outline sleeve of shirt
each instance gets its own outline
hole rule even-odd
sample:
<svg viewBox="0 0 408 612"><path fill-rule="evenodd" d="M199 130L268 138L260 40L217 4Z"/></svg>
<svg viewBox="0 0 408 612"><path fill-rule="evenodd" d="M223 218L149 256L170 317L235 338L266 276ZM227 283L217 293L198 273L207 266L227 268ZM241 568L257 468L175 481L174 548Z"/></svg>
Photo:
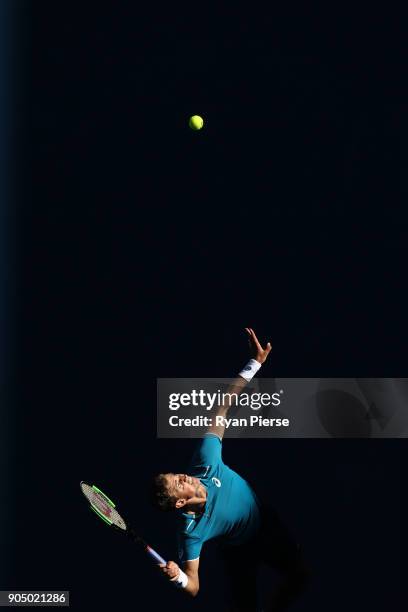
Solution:
<svg viewBox="0 0 408 612"><path fill-rule="evenodd" d="M209 470L222 461L221 450L222 452L222 441L216 434L208 433L201 439L200 439L191 461L191 465L195 470L195 472L203 470L207 472L206 475L208 475Z"/></svg>
<svg viewBox="0 0 408 612"><path fill-rule="evenodd" d="M178 553L179 563L183 563L189 561L199 558L201 552L202 546L202 542L200 539L188 534L182 532L178 534Z"/></svg>

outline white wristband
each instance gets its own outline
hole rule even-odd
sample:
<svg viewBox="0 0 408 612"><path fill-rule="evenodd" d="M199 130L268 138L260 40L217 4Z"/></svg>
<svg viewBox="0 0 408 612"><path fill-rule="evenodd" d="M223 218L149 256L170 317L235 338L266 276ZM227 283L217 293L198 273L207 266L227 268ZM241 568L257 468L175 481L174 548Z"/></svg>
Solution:
<svg viewBox="0 0 408 612"><path fill-rule="evenodd" d="M174 583L176 587L181 588L186 588L186 587L188 583L188 577L180 568L179 570L179 574L177 578L173 580Z"/></svg>
<svg viewBox="0 0 408 612"><path fill-rule="evenodd" d="M239 374L239 375L249 382L255 375L261 367L261 363L254 359L250 359L250 360L247 364Z"/></svg>

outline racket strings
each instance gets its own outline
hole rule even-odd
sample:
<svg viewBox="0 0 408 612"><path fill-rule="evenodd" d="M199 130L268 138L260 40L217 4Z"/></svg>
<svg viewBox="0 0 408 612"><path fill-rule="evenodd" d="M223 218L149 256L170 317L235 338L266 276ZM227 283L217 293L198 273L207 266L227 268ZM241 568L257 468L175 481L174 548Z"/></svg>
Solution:
<svg viewBox="0 0 408 612"><path fill-rule="evenodd" d="M81 488L83 493L95 510L100 513L105 520L121 529L126 530L127 528L126 523L112 504L101 492L97 491L91 486L85 483L81 483Z"/></svg>

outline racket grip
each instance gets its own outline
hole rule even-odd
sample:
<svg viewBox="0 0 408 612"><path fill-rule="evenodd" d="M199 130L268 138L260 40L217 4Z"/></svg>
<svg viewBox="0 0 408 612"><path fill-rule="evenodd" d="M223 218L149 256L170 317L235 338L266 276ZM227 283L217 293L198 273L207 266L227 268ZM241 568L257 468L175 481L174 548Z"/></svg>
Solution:
<svg viewBox="0 0 408 612"><path fill-rule="evenodd" d="M158 564L166 564L166 561L153 549L148 545L146 545L145 549L146 551L153 560Z"/></svg>

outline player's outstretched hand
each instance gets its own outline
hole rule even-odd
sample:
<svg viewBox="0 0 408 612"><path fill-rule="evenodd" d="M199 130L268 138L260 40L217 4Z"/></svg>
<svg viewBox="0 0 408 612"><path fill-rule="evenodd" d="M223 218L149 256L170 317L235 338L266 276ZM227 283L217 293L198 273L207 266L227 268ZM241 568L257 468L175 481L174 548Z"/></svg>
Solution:
<svg viewBox="0 0 408 612"><path fill-rule="evenodd" d="M268 342L265 348L262 348L253 329L251 328L245 328L248 335L248 340L252 358L259 362L261 364L265 362L272 348L271 342Z"/></svg>
<svg viewBox="0 0 408 612"><path fill-rule="evenodd" d="M163 574L165 574L168 578L170 580L176 579L179 575L180 568L179 567L174 561L167 561L167 563L165 564L160 564L159 566Z"/></svg>

